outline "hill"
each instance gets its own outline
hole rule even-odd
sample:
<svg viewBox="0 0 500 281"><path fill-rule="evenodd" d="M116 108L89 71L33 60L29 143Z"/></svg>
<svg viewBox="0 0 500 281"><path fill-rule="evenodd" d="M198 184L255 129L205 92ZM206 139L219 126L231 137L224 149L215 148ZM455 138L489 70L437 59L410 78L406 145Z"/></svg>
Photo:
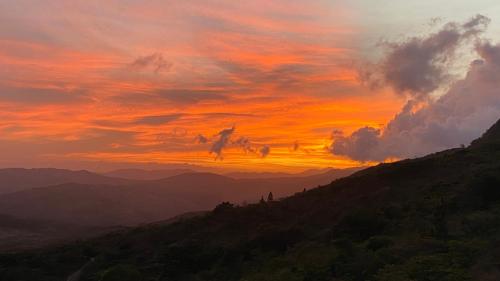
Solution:
<svg viewBox="0 0 500 281"><path fill-rule="evenodd" d="M118 232L84 242L39 251L0 256L0 280L62 280L86 263L81 280L305 280L336 280L415 281L500 280L498 260L500 253L500 141L499 122L481 138L468 147L448 150L421 158L380 165L366 169L322 187L303 192L279 201L266 202L240 207L227 203L220 204L212 212L200 217L190 218L168 225L147 225L128 231Z"/></svg>
<svg viewBox="0 0 500 281"><path fill-rule="evenodd" d="M69 183L25 190L0 196L0 213L24 219L31 219L51 221L67 224L86 226L98 226L133 225L161 220L187 212L210 210L219 203L223 201L229 201L241 203L245 201L256 202L263 196L267 196L269 192L273 192L276 197L286 196L302 190L304 186L315 186L328 183L342 175L350 174L351 170L347 170L342 173L337 172L305 177L301 177L278 179L235 179L211 173L188 173L153 181L142 181L138 183L121 186L115 185Z"/></svg>
<svg viewBox="0 0 500 281"><path fill-rule="evenodd" d="M22 169L24 168L9 168L5 169L0 169L0 194L4 194L28 189L45 186L69 183L92 184L100 184L119 185L130 184L129 180L105 176L84 170L78 171L74 171L62 169L46 168Z"/></svg>
<svg viewBox="0 0 500 281"><path fill-rule="evenodd" d="M174 176L187 173L194 173L195 171L191 169L183 168L176 169L168 169L154 170L132 169L125 169L115 170L104 174L105 176L122 178L126 179L141 180L157 180Z"/></svg>

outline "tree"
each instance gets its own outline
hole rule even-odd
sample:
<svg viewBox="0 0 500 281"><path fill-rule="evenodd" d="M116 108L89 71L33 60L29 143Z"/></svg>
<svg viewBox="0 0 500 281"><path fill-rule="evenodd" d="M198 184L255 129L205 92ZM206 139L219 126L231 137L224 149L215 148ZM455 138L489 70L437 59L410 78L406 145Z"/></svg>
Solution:
<svg viewBox="0 0 500 281"><path fill-rule="evenodd" d="M268 202L272 202L274 200L273 195L273 194L274 193L270 192L267 199Z"/></svg>
<svg viewBox="0 0 500 281"><path fill-rule="evenodd" d="M265 202L264 198L263 197L262 195L259 203L264 204Z"/></svg>
<svg viewBox="0 0 500 281"><path fill-rule="evenodd" d="M219 212L218 213L233 209L234 207L234 205L229 202L223 202L221 203L215 207L214 211L215 213Z"/></svg>

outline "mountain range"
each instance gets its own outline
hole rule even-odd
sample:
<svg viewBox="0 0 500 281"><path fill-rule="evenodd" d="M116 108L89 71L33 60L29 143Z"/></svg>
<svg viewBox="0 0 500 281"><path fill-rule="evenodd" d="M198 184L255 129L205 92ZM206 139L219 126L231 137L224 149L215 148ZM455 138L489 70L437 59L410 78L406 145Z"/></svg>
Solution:
<svg viewBox="0 0 500 281"><path fill-rule="evenodd" d="M382 164L362 170L323 186L298 193L286 198L241 206L226 202L220 204L211 212L190 217L166 224L151 224L116 232L94 239L33 252L0 255L0 280L63 280L73 272L78 271L81 280L285 280L357 280L393 281L416 280L421 281L500 280L500 270L498 266L500 225L500 120L480 138L467 147L447 150L420 158Z"/></svg>
<svg viewBox="0 0 500 281"><path fill-rule="evenodd" d="M164 220L188 212L208 211L221 202L228 201L248 204L244 202L257 202L262 196L267 197L270 191L278 198L302 191L304 186L312 187L328 183L337 178L351 174L356 169L330 170L309 176L292 176L284 178L237 179L215 174L190 172L155 180L126 179L101 175L85 171L74 171L58 169L5 169L0 171L1 188L5 193L0 195L0 249L13 249L34 247L61 241L67 239L83 238L102 233L106 230ZM160 169L156 175L170 175ZM31 228L24 228L26 222L31 222ZM17 219L17 224L9 223Z"/></svg>
<svg viewBox="0 0 500 281"><path fill-rule="evenodd" d="M131 180L110 177L94 173L84 170L78 171L50 168L35 168L31 169L17 168L9 168L5 169L0 169L0 195L33 188L68 183L95 184L118 185L123 185L132 183Z"/></svg>

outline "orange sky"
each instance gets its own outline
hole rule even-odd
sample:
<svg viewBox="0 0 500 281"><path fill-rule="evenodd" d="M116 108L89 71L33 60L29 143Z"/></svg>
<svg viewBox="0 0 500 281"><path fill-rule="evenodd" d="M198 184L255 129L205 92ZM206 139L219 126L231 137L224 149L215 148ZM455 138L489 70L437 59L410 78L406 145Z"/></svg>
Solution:
<svg viewBox="0 0 500 281"><path fill-rule="evenodd" d="M374 91L358 83L356 70L363 58L371 55L365 39L369 28L359 23L363 13L354 6L323 1L249 1L246 5L237 1L124 1L47 1L43 3L22 0L0 9L0 61L0 149L3 155L0 166L52 166L76 168L105 169L120 167L120 163L187 163L233 169L298 171L309 168L357 166L361 164L332 154L327 150L333 130L341 130L347 133L366 125L380 127L393 117L406 101L388 90ZM210 152L220 130L236 127L219 160ZM250 150L236 143L241 137L248 138ZM270 147L270 153L264 157L259 151L263 147ZM206 144L195 141L200 134L207 138Z"/></svg>

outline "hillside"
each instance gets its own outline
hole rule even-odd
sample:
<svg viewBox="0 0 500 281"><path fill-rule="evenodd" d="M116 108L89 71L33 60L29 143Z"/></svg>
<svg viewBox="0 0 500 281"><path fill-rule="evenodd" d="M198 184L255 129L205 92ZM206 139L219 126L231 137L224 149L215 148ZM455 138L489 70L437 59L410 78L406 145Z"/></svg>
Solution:
<svg viewBox="0 0 500 281"><path fill-rule="evenodd" d="M469 147L448 150L423 157L369 168L335 181L331 184L297 194L282 200L237 207L227 203L221 204L207 215L183 220L169 225L148 225L129 231L118 232L88 241L40 251L0 256L0 280L64 280L70 274L91 260L85 268L81 280L247 280L315 280L435 281L478 280L500 280L499 262L500 250L500 123L497 124Z"/></svg>
<svg viewBox="0 0 500 281"><path fill-rule="evenodd" d="M84 227L76 225L57 223L52 221L48 221L31 219L21 219L4 215L0 215L0 252L5 251L16 251L36 248L42 245L51 245L81 239L86 239L100 235L123 228L124 227Z"/></svg>

